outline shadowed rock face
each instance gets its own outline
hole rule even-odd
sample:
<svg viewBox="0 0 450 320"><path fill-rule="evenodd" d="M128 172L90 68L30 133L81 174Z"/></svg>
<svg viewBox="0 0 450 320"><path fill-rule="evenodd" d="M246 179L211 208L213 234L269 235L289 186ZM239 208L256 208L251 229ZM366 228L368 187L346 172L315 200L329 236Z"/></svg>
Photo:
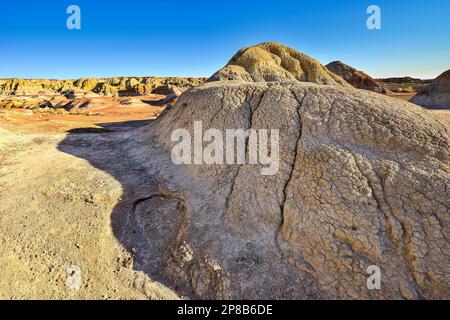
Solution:
<svg viewBox="0 0 450 320"><path fill-rule="evenodd" d="M450 108L450 70L447 70L434 80L421 92L410 101L412 102L426 107L437 108Z"/></svg>
<svg viewBox="0 0 450 320"><path fill-rule="evenodd" d="M171 206L175 200L183 204L182 220L171 231L165 226L165 232L171 240L168 246L158 242L157 246L164 255L158 262L157 269L178 288L201 298L372 298L377 299L445 298L449 296L448 236L450 199L449 149L449 129L431 114L409 103L340 85L332 86L297 81L267 82L281 76L277 67L273 73L262 73L256 66L265 66L277 60L265 50L266 60L253 60L235 74L238 81L211 81L215 78L221 79L224 68L211 78L209 82L183 93L175 105L134 139L136 154L144 152L144 145L151 161L158 161L158 179L163 186L159 195L175 197L166 204ZM280 129L280 169L274 176L261 176L259 165L172 165L169 154L174 145L169 138L174 129L185 128L193 135L193 121L202 121L204 129L250 128ZM382 276L382 290L367 290L367 268L372 265L380 266ZM232 61L241 61L247 49L242 49ZM326 78L308 73L310 79Z"/></svg>
<svg viewBox="0 0 450 320"><path fill-rule="evenodd" d="M244 48L238 51L228 63L225 67L221 69L208 79L209 82L213 81L228 80L237 80L249 82L278 81L293 80L323 84L347 86L347 83L326 69L316 60L300 52L277 43L267 42L255 46Z"/></svg>
<svg viewBox="0 0 450 320"><path fill-rule="evenodd" d="M343 63L339 61L334 61L325 66L326 68L337 75L341 77L353 86L359 89L363 89L380 93L384 93L388 92L387 88L386 88L378 81L363 72L358 70Z"/></svg>

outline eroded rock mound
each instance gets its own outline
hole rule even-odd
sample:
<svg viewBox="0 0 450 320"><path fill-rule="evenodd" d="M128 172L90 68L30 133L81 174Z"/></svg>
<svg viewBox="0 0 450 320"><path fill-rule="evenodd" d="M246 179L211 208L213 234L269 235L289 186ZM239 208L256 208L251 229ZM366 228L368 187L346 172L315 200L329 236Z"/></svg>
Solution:
<svg viewBox="0 0 450 320"><path fill-rule="evenodd" d="M239 50L227 64L224 68L221 69L208 79L209 82L213 81L228 80L237 80L249 82L275 81L294 80L305 82L312 82L322 84L347 86L346 82L328 70L316 60L298 51L277 43L271 42L267 42Z"/></svg>
<svg viewBox="0 0 450 320"><path fill-rule="evenodd" d="M363 72L356 69L339 61L335 61L326 65L326 68L337 75L341 77L345 80L350 84L356 88L361 89L372 91L380 93L387 93L389 90L386 88L379 82Z"/></svg>
<svg viewBox="0 0 450 320"><path fill-rule="evenodd" d="M417 95L410 101L422 106L434 108L450 108L450 70L447 70L434 80Z"/></svg>
<svg viewBox="0 0 450 320"><path fill-rule="evenodd" d="M268 82L240 81L221 81L204 84L182 94L175 105L145 130L137 141L143 141L154 150L148 154L165 154L167 161L158 165L160 178L165 184L159 196L174 197L183 203L183 222L166 233L173 241L161 250L165 256L158 260L158 270L178 288L202 298L370 298L381 299L447 298L450 294L449 240L450 174L449 128L431 114L409 103L344 86L326 86L296 81ZM202 121L203 129L280 129L279 170L275 175L261 176L261 165L173 165L168 156L175 143L168 138L175 129L185 128L193 135L194 121ZM381 290L369 290L367 286L368 267L375 265L380 268L382 276Z"/></svg>
<svg viewBox="0 0 450 320"><path fill-rule="evenodd" d="M145 106L146 104L140 99L136 97L125 97L127 98L122 98L119 100L119 104L125 106Z"/></svg>

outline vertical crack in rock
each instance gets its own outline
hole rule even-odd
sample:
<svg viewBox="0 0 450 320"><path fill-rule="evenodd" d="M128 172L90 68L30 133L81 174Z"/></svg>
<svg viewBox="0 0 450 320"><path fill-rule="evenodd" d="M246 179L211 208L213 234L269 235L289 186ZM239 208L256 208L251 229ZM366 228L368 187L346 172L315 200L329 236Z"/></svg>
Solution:
<svg viewBox="0 0 450 320"><path fill-rule="evenodd" d="M366 180L372 194L372 196L376 203L380 211L388 223L389 227L389 238L397 253L401 258L410 276L415 289L417 290L417 284L415 280L414 273L416 272L414 267L407 257L408 257L408 245L410 238L403 222L399 218L394 215L394 211L387 200L385 200L385 194L382 180L370 166L367 170L364 169L353 152L341 145L352 157L358 170ZM394 223L398 223L401 228L403 239L396 239L393 229L395 228ZM381 187L377 188L376 183ZM375 180L375 184L372 180L373 179ZM366 171L370 170L370 172Z"/></svg>
<svg viewBox="0 0 450 320"><path fill-rule="evenodd" d="M236 180L241 168L241 164L236 170L235 173L232 178L231 183L231 187L227 197L225 201L225 206L223 214L223 219L224 217L228 211L232 194L233 194Z"/></svg>
<svg viewBox="0 0 450 320"><path fill-rule="evenodd" d="M225 104L225 100L226 90L225 88L224 91L222 93L221 101L219 109L214 113L210 120L210 123L212 123L212 122L223 109Z"/></svg>
<svg viewBox="0 0 450 320"><path fill-rule="evenodd" d="M253 116L260 106L263 100L265 95L269 89L268 87L262 94L254 110L253 109L251 103L254 98L255 92L257 89L252 90L248 93L251 98L245 101L247 103L249 112L248 119L248 129L251 129L253 126ZM229 192L225 202L225 206L223 216L224 217L228 211L231 198L235 188L235 183L241 169L243 165L239 165L235 173L232 178L230 192ZM247 160L248 154L248 148L249 140L250 139L246 138L245 143L245 147L246 153L245 157Z"/></svg>
<svg viewBox="0 0 450 320"><path fill-rule="evenodd" d="M280 247L278 238L283 228L285 220L285 205L287 200L287 196L288 188L291 182L295 168L295 165L299 156L299 145L302 135L302 119L301 114L307 94L305 92L301 99L297 97L296 93L290 89L291 92L294 98L298 103L296 110L298 118L298 123L299 127L298 135L296 139L295 147L295 151L294 158L291 164L288 178L285 183L282 190L283 194L283 198L280 204L280 211L281 217L280 223L275 233L275 243L281 254L282 252L281 247Z"/></svg>
<svg viewBox="0 0 450 320"><path fill-rule="evenodd" d="M249 118L249 128L250 130L253 126L253 117L254 113L258 110L266 94L270 89L270 87L267 87L261 95L261 96L253 111L253 109L251 103L254 98L254 96L256 89L251 92L251 96L247 103L249 107L249 113L250 111ZM247 140L246 139L248 145L248 138Z"/></svg>
<svg viewBox="0 0 450 320"><path fill-rule="evenodd" d="M419 270L414 266L414 262L412 262L418 258L412 253L411 247L412 235L412 227L408 220L397 216L394 209L390 203L389 199L386 195L384 181L380 178L374 170L374 175L376 179L378 179L381 191L380 192L388 207L392 217L393 217L394 221L398 223L401 229L403 241L399 240L398 249L401 254L403 263L405 264L408 271L411 277L411 279L416 290L418 293L418 284L419 282L416 275L423 272L423 270Z"/></svg>

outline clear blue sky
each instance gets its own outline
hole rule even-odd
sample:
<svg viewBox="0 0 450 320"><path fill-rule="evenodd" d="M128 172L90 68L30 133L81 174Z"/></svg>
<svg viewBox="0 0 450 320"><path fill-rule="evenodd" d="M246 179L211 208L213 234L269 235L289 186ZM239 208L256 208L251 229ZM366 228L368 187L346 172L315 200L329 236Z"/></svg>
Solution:
<svg viewBox="0 0 450 320"><path fill-rule="evenodd" d="M239 48L267 41L277 41L310 55L325 64L334 60L341 60L376 77L400 76L407 75L432 79L450 67L450 0L339 0L247 1L193 0L189 1L135 0L124 1L86 0L28 0L0 1L0 77L53 78L105 77L114 76L208 76L224 65ZM366 28L366 8L371 4L380 5L382 12L382 30L371 31ZM66 25L66 9L72 3L81 7L81 30L67 30Z"/></svg>

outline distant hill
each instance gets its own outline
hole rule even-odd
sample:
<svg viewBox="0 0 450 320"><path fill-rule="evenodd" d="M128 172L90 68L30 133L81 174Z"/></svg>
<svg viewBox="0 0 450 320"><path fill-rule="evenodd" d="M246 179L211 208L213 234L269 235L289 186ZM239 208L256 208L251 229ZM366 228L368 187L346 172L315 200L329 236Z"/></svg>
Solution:
<svg viewBox="0 0 450 320"><path fill-rule="evenodd" d="M274 42L266 42L253 46L243 48L236 53L223 68L218 71L208 79L208 82L216 81L239 80L247 82L260 82L283 81L291 80L303 82L311 82L321 84L336 85L345 87L349 85L339 77L327 69L318 61L301 52Z"/></svg>
<svg viewBox="0 0 450 320"><path fill-rule="evenodd" d="M326 66L330 71L341 77L354 87L380 93L385 93L389 91L383 84L376 80L371 77L365 73L354 68L340 61L335 61L330 63Z"/></svg>
<svg viewBox="0 0 450 320"><path fill-rule="evenodd" d="M398 77L382 78L376 79L379 81L383 83L390 84L408 84L412 83L425 84L429 83L433 80L425 79L414 78L406 76L404 77Z"/></svg>
<svg viewBox="0 0 450 320"><path fill-rule="evenodd" d="M413 92L411 93L417 92L423 90L426 86L430 84L432 80L426 79L422 79L407 76L403 77L396 77L384 78L376 79L380 82L391 91L400 92Z"/></svg>

